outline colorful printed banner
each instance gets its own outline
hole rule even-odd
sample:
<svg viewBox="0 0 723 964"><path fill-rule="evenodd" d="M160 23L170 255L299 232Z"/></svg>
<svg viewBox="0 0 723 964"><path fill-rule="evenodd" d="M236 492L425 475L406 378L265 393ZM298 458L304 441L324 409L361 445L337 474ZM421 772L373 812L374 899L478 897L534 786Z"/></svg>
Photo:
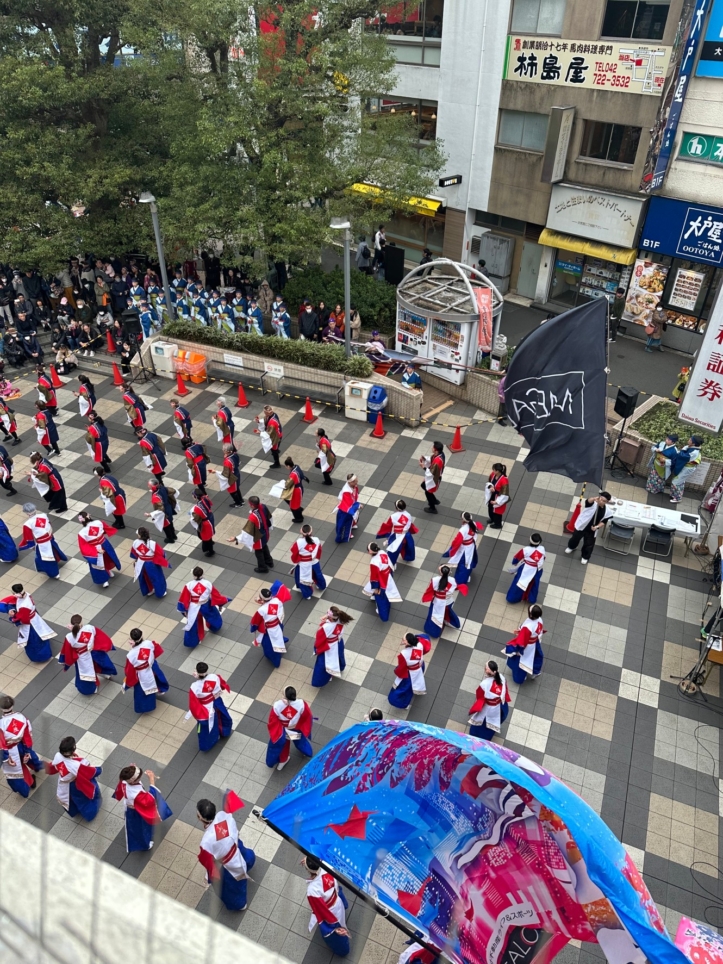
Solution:
<svg viewBox="0 0 723 964"><path fill-rule="evenodd" d="M611 964L644 964L646 957L657 964L689 964L672 942L642 878L625 849L597 814L576 794L545 769L505 747L448 730L404 721L358 724L332 740L264 811L264 820L320 860L349 885L376 900L428 944L440 949L453 964L506 964L513 961L548 961L570 939L599 943ZM537 941L543 948L539 956L520 957L516 947L534 949Z"/></svg>

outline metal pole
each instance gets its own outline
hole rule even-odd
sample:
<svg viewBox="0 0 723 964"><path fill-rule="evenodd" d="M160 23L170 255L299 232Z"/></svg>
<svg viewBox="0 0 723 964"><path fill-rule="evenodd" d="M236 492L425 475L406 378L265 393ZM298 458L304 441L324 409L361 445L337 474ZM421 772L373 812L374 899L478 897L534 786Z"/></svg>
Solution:
<svg viewBox="0 0 723 964"><path fill-rule="evenodd" d="M160 268L168 316L170 320L174 319L175 313L171 296L167 273L163 243L159 223L157 206L154 200L150 205L153 225Z"/></svg>
<svg viewBox="0 0 723 964"><path fill-rule="evenodd" d="M351 232L347 228L344 233L344 288L345 310L345 352L347 358L351 356L351 308L350 285L350 250Z"/></svg>

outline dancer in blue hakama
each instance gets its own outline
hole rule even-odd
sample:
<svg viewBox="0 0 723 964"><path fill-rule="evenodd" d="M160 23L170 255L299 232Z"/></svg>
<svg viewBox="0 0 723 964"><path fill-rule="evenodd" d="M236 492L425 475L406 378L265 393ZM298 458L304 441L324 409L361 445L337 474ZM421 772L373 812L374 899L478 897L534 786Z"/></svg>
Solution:
<svg viewBox="0 0 723 964"><path fill-rule="evenodd" d="M534 678L540 675L543 666L544 656L540 641L545 631L542 620L542 608L538 605L531 605L528 611L528 618L521 625L517 636L507 644L502 653L507 656L507 664L511 671L514 682L521 684L525 682L530 675Z"/></svg>
<svg viewBox="0 0 723 964"><path fill-rule="evenodd" d="M11 790L27 798L36 785L34 773L43 769L43 764L33 748L32 728L29 720L22 713L16 712L13 697L3 695L0 699L0 766Z"/></svg>
<svg viewBox="0 0 723 964"><path fill-rule="evenodd" d="M223 701L222 695L223 691L230 692L229 684L218 674L209 672L209 666L204 662L198 662L194 675L197 679L191 684L189 692L189 709L186 715L186 719L193 717L197 722L197 733L200 752L207 752L222 738L230 737L233 727L233 721Z"/></svg>
<svg viewBox="0 0 723 964"><path fill-rule="evenodd" d="M134 573L134 579L138 580L140 591L143 596L154 594L158 598L162 598L166 595L167 589L164 568L172 568L169 563L162 548L154 541L150 539L149 530L141 526L137 531L138 538L133 542L130 555L135 562Z"/></svg>
<svg viewBox="0 0 723 964"><path fill-rule="evenodd" d="M504 677L499 673L498 664L491 659L485 666L485 677L478 686L476 692L476 700L469 712L470 735L487 740L491 740L495 733L499 733L501 725L506 721L509 712L510 694Z"/></svg>
<svg viewBox="0 0 723 964"><path fill-rule="evenodd" d="M477 567L478 559L476 540L481 527L473 521L471 513L465 511L462 515L462 525L455 536L449 549L444 553L443 558L449 559L450 566L456 566L455 579L458 585L468 585L471 573Z"/></svg>
<svg viewBox="0 0 723 964"><path fill-rule="evenodd" d="M459 629L461 625L459 618L453 608L458 590L465 596L468 590L466 585L458 586L455 578L451 576L449 566L439 567L440 576L433 577L421 600L430 604L424 627L425 633L435 639L440 637L446 624L455 629Z"/></svg>
<svg viewBox="0 0 723 964"><path fill-rule="evenodd" d="M4 521L0 517L0 560L9 564L15 562L18 558L19 554L18 549Z"/></svg>
<svg viewBox="0 0 723 964"><path fill-rule="evenodd" d="M177 607L178 611L186 615L186 626L184 632L184 647L195 648L205 637L206 628L213 633L219 633L223 625L222 610L232 599L219 593L209 580L203 578L204 572L201 567L195 567L192 573L193 579L186 583L181 593Z"/></svg>
<svg viewBox="0 0 723 964"><path fill-rule="evenodd" d="M533 533L530 538L530 545L519 550L512 559L512 566L510 570L515 576L506 596L507 602L514 604L524 600L533 605L537 599L546 553L542 543L542 537L537 533Z"/></svg>
<svg viewBox="0 0 723 964"><path fill-rule="evenodd" d="M17 548L21 551L35 546L35 570L55 579L59 579L59 561L67 561L67 557L62 551L55 540L51 523L49 518L45 513L39 512L33 503L25 503L23 507L23 511L27 518L23 526L23 534L21 542Z"/></svg>
<svg viewBox="0 0 723 964"><path fill-rule="evenodd" d="M95 818L101 806L101 791L97 781L102 772L102 768L94 766L76 752L76 741L72 736L61 739L58 752L51 763L45 763L46 773L58 775L57 799L72 818L78 815L89 822Z"/></svg>
<svg viewBox="0 0 723 964"><path fill-rule="evenodd" d="M373 599L376 605L376 611L382 621L388 622L391 611L391 602L401 602L402 598L396 586L392 573L394 567L386 551L381 551L377 543L373 542L368 545L367 552L372 557L370 561L370 578L363 590L363 593Z"/></svg>
<svg viewBox="0 0 723 964"><path fill-rule="evenodd" d="M301 526L301 536L291 545L291 560L295 567L294 571L295 583L303 598L307 600L313 598L315 586L320 592L326 589L326 581L321 568L322 545L320 539L314 537L312 528L308 523Z"/></svg>
<svg viewBox="0 0 723 964"><path fill-rule="evenodd" d="M89 566L90 573L93 583L106 588L109 584L109 580L115 576L114 569L121 570L121 565L115 550L110 541L110 537L116 534L117 530L104 521L94 521L87 512L81 512L77 518L82 527L78 534L78 543L81 554Z"/></svg>
<svg viewBox="0 0 723 964"><path fill-rule="evenodd" d="M155 784L156 776L152 770L144 771L149 780L149 791L145 790L142 783L142 772L140 767L132 764L120 770L119 782L113 794L114 799L123 802L125 813L126 848L128 853L152 850L154 843L153 839L155 825L172 816L172 812Z"/></svg>
<svg viewBox="0 0 723 964"><path fill-rule="evenodd" d="M321 687L329 683L333 677L339 678L346 667L343 635L344 627L353 621L353 617L335 606L331 606L322 619L316 634L314 645L314 650L316 658L313 671L311 685L315 687Z"/></svg>
<svg viewBox="0 0 723 964"><path fill-rule="evenodd" d="M404 562L411 563L416 559L416 549L413 536L419 532L418 527L414 523L414 519L406 510L406 501L398 500L395 504L396 512L391 514L389 518L384 522L377 533L377 538L388 537L386 552L392 562L396 567L400 555Z"/></svg>
<svg viewBox="0 0 723 964"><path fill-rule="evenodd" d="M197 816L204 829L198 859L206 872L207 879L226 908L230 910L245 910L247 905L247 884L248 872L254 866L256 857L253 851L243 845L233 813L244 805L233 791L227 791L222 810L218 811L212 801L203 798L197 802Z"/></svg>
<svg viewBox="0 0 723 964"><path fill-rule="evenodd" d="M270 768L274 767L281 771L289 760L291 743L303 755L309 757L313 756L313 749L311 743L311 735L313 720L311 709L307 702L297 697L296 688L289 686L284 689L284 698L274 702L270 710L267 725L269 736L266 758L266 765Z"/></svg>
<svg viewBox="0 0 723 964"><path fill-rule="evenodd" d="M12 589L12 595L0 600L0 612L8 614L10 622L17 626L18 631L17 640L18 646L24 649L27 657L32 662L46 662L52 658L52 651L48 640L56 636L55 632L42 618L37 612L33 599L24 589L23 584L13 584Z"/></svg>
<svg viewBox="0 0 723 964"><path fill-rule="evenodd" d="M71 628L64 641L58 659L65 672L71 666L75 665L75 686L82 695L95 695L99 689L101 676L109 678L118 674L109 656L109 652L115 650L111 638L101 630L90 624L83 625L82 616L76 614L71 617Z"/></svg>
<svg viewBox="0 0 723 964"><path fill-rule="evenodd" d="M307 899L312 912L310 924L311 930L318 923L323 940L336 956L345 957L350 953L350 941L349 932L346 927L346 913L348 902L341 887L335 879L320 863L315 857L307 855L303 862L310 876L307 882Z"/></svg>
<svg viewBox="0 0 723 964"><path fill-rule="evenodd" d="M344 543L354 538L352 530L356 525L361 506L359 502L359 490L357 477L352 473L347 475L347 479L340 493L336 517L336 531L335 542Z"/></svg>
<svg viewBox="0 0 723 964"><path fill-rule="evenodd" d="M163 653L163 649L155 641L143 639L142 630L135 628L130 631L130 638L134 645L128 653L125 666L124 691L133 686L134 694L134 708L136 713L152 712L156 707L156 696L168 692L169 684L162 670L156 660Z"/></svg>
<svg viewBox="0 0 723 964"><path fill-rule="evenodd" d="M424 656L431 651L431 639L425 634L414 634L410 632L405 635L401 642L401 650L397 657L397 664L394 671L395 680L387 698L390 704L400 709L407 709L412 702L415 695L426 695L425 671Z"/></svg>
<svg viewBox="0 0 723 964"><path fill-rule="evenodd" d="M260 605L251 618L250 625L250 631L255 633L253 644L262 648L264 655L272 664L276 668L280 667L282 655L286 653L286 644L289 640L284 634L284 622L285 616L283 603L291 598L290 592L280 581L276 581L271 587L261 589L255 601Z"/></svg>

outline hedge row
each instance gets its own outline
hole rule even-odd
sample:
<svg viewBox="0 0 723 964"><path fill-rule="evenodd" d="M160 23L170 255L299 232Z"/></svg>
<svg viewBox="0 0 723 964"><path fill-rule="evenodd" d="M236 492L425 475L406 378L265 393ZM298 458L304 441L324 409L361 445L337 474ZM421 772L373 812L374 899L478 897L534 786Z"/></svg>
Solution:
<svg viewBox="0 0 723 964"><path fill-rule="evenodd" d="M174 321L163 326L163 334L196 343L296 364L303 366L346 375L355 378L365 378L372 374L373 366L366 356L354 356L347 358L343 347L298 340L284 339L273 336L260 336L253 334L231 333L204 326L199 323Z"/></svg>
<svg viewBox="0 0 723 964"><path fill-rule="evenodd" d="M351 304L358 309L364 329L375 328L386 333L394 333L396 321L396 288L384 281L379 281L357 270L352 270L350 277ZM295 317L304 299L308 298L315 306L323 299L327 308L333 309L337 303L344 307L344 285L343 272L338 267L328 273L319 266L314 266L293 275L284 287L283 294L289 313Z"/></svg>

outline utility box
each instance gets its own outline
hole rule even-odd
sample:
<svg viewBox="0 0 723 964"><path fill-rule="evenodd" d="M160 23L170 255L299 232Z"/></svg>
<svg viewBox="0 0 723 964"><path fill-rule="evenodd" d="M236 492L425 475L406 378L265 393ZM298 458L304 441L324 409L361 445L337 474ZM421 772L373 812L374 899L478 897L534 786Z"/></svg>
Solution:
<svg viewBox="0 0 723 964"><path fill-rule="evenodd" d="M366 420L369 395L373 387L371 383L359 381L349 381L345 383L344 393L345 401L345 413L348 418L362 421Z"/></svg>
<svg viewBox="0 0 723 964"><path fill-rule="evenodd" d="M154 365L157 371L166 374L171 375L174 371L174 359L178 352L177 345L160 341L154 341L151 347L151 353Z"/></svg>

